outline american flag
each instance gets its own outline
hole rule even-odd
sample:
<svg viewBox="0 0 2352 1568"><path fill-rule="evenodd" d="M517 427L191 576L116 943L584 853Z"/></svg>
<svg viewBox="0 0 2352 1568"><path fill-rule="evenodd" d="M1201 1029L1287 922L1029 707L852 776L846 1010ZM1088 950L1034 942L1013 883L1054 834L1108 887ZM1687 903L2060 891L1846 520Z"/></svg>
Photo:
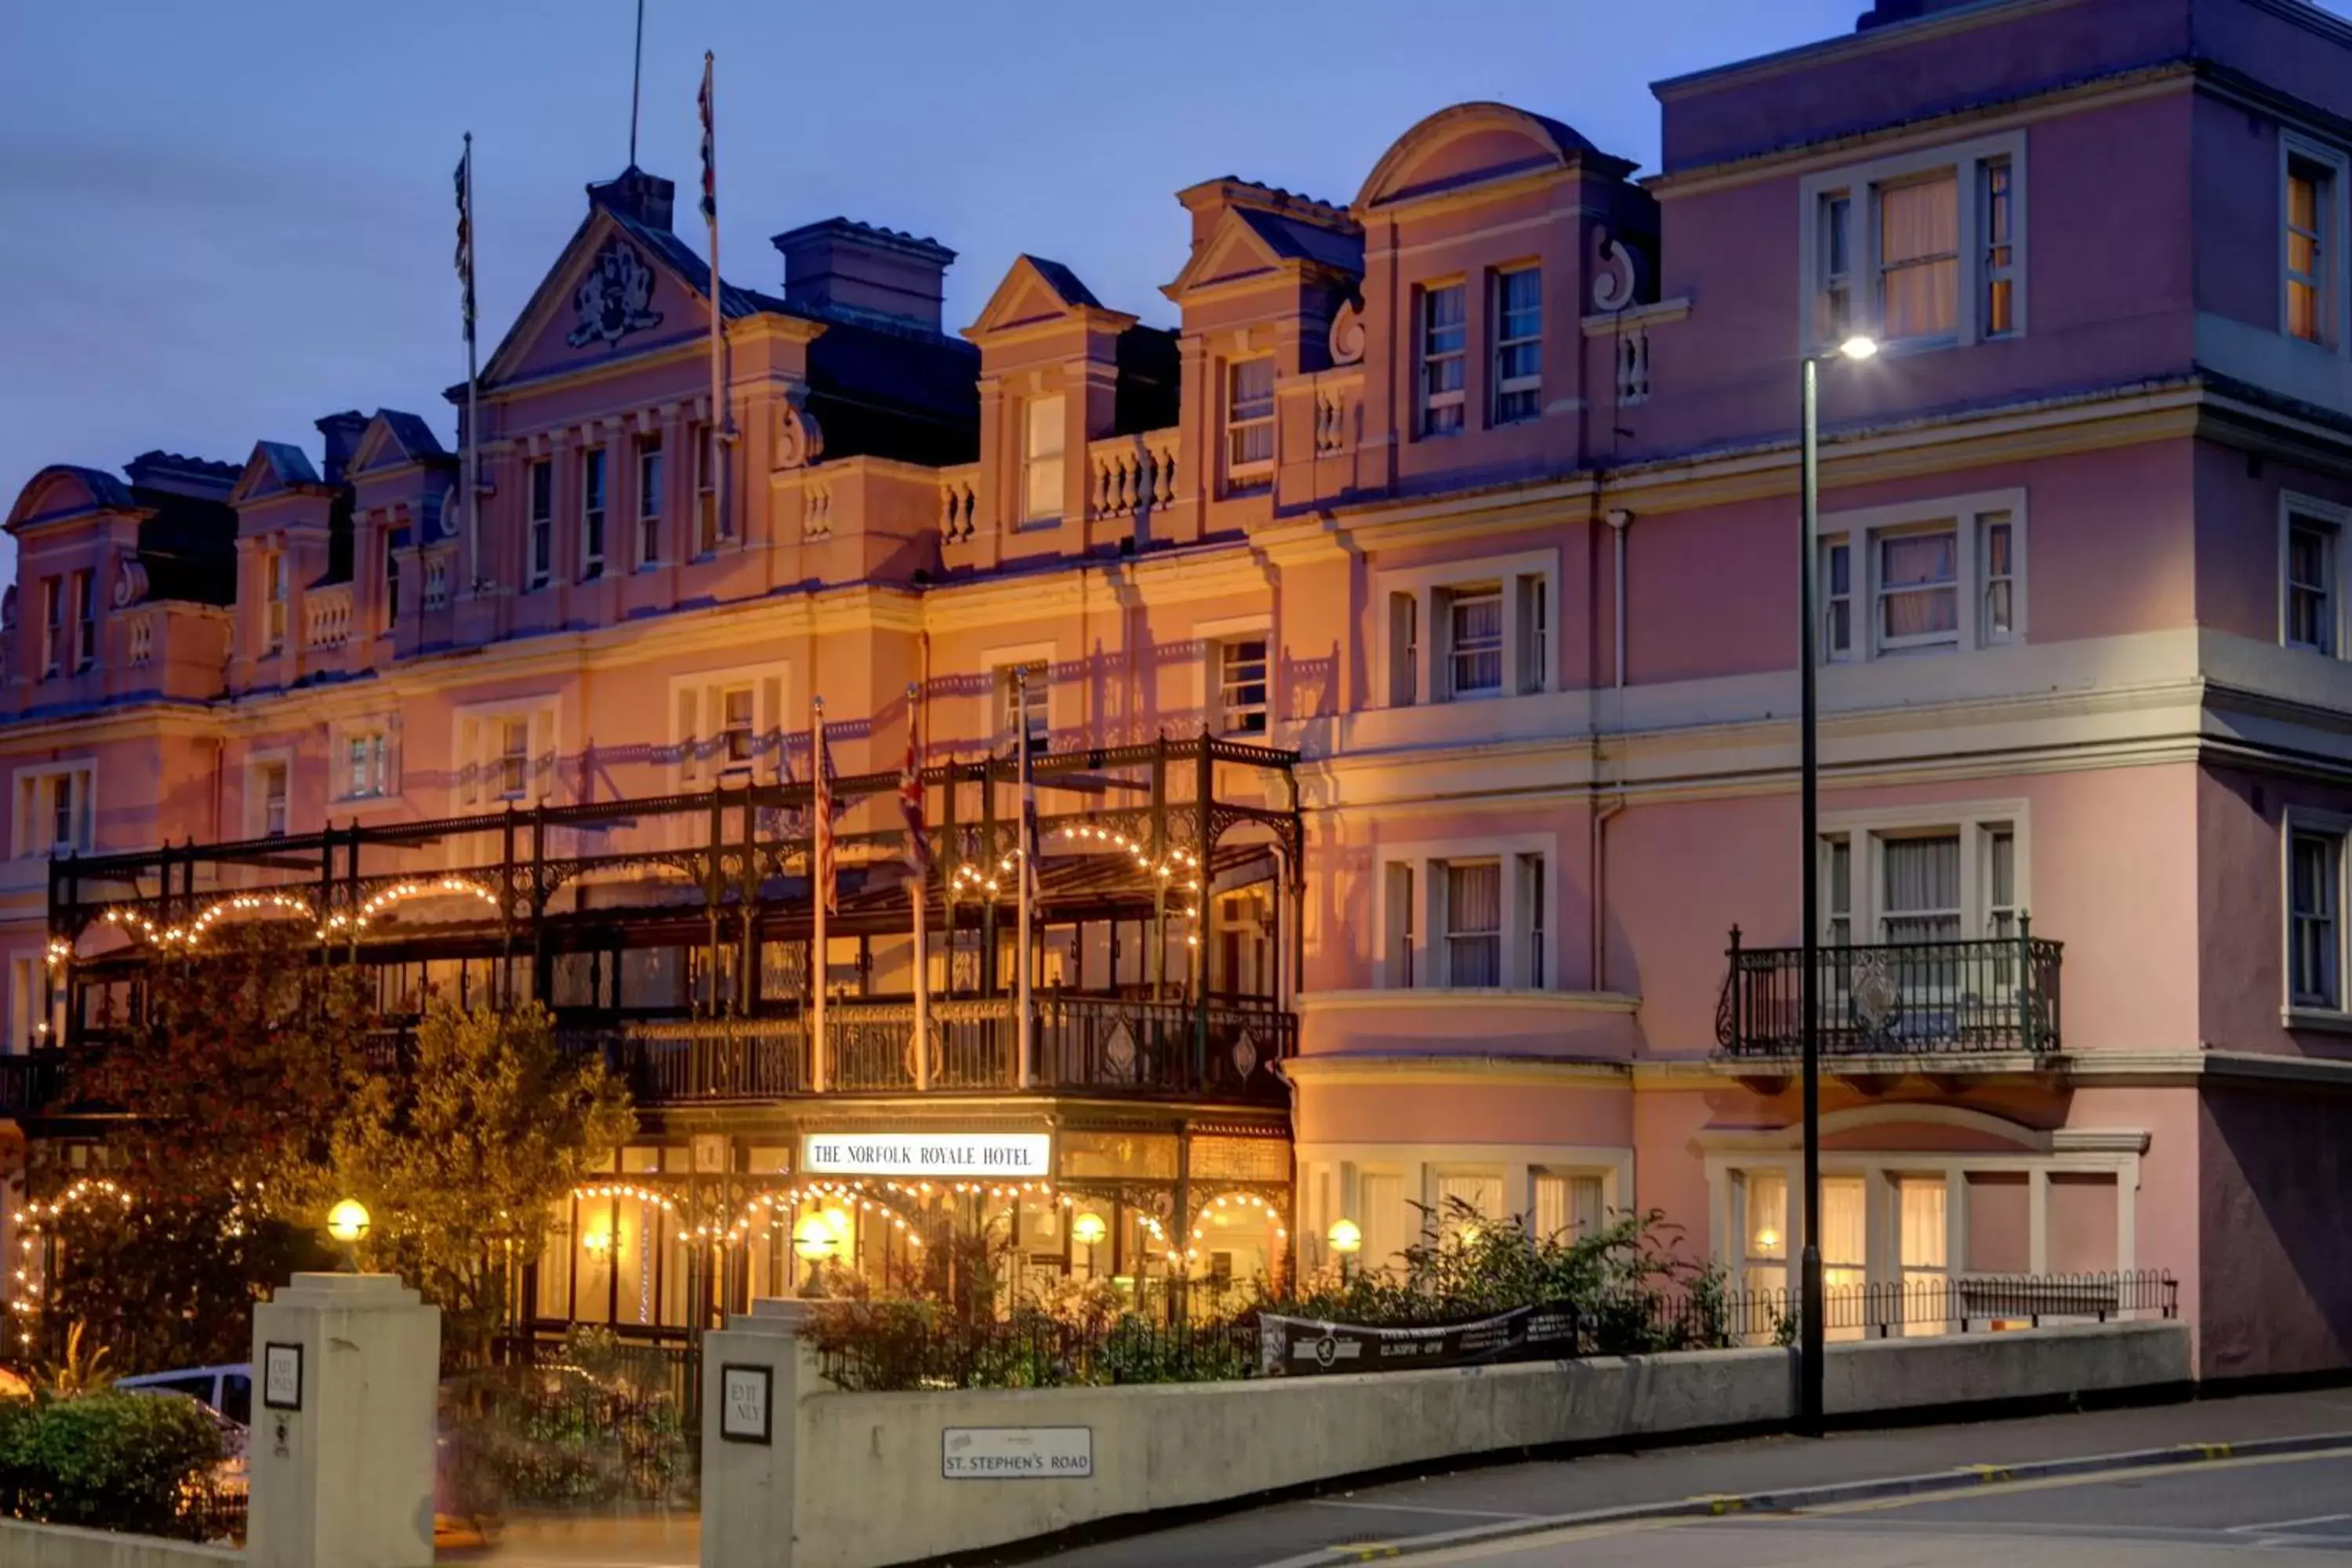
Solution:
<svg viewBox="0 0 2352 1568"><path fill-rule="evenodd" d="M707 223L715 223L716 208L713 56L706 51L705 69L698 99L701 132L701 186L700 211Z"/></svg>
<svg viewBox="0 0 2352 1568"><path fill-rule="evenodd" d="M465 338L470 342L474 336L476 318L473 244L470 203L471 166L470 132L465 137L465 149L454 175L457 209L455 267L461 284L462 312Z"/></svg>
<svg viewBox="0 0 2352 1568"><path fill-rule="evenodd" d="M908 834L908 863L919 878L929 878L932 864L932 852L927 835L919 731L919 709L916 692L910 685L908 696L907 747L898 786L899 806Z"/></svg>
<svg viewBox="0 0 2352 1568"><path fill-rule="evenodd" d="M838 912L835 855L835 820L837 809L832 795L832 766L821 709L814 720L814 735L813 764L814 805L813 831L815 892L828 914Z"/></svg>

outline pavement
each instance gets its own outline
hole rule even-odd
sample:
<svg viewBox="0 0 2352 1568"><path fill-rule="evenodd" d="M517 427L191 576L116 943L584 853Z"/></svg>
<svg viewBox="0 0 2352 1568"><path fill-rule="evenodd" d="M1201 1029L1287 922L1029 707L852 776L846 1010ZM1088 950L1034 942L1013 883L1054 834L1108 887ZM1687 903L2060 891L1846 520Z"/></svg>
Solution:
<svg viewBox="0 0 2352 1568"><path fill-rule="evenodd" d="M1244 1510L1055 1552L1009 1551L995 1560L1045 1562L1062 1568L1313 1568L1388 1559L1522 1568L1574 1562L1580 1568L1658 1563L1756 1568L1801 1561L1812 1568L2001 1563L2002 1568L2210 1562L2242 1550L2328 1553L2336 1568L2352 1563L2352 1388L1797 1438L1785 1436L1469 1467ZM692 1515L582 1515L515 1519L487 1551L443 1553L443 1561L503 1568L696 1568L699 1521ZM1780 1494L1770 1513L1571 1522L1561 1516L1706 1502L1707 1513L1749 1494ZM2038 1477L2033 1468L2137 1453L2137 1468ZM2339 1436L2336 1452L2229 1454L2250 1446L2309 1444ZM1859 1495L1855 1484L1899 1481L1898 1495ZM2195 1455L2186 1462L2147 1451L2179 1448ZM1962 1495L1921 1489L1948 1480Z"/></svg>

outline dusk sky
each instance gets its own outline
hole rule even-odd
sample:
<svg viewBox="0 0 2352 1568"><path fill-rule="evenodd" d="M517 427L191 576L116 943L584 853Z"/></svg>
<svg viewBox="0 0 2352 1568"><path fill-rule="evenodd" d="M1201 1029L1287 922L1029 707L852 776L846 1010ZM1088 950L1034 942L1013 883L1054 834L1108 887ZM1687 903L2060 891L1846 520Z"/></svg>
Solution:
<svg viewBox="0 0 2352 1568"><path fill-rule="evenodd" d="M6 6L0 37L0 359L5 378L0 480L9 499L46 462L111 468L152 447L240 461L258 437L319 446L311 420L338 408L405 407L454 433L441 389L463 377L449 181L465 130L475 132L481 336L487 354L584 212L583 186L626 162L634 0L425 0L391 9L259 0ZM1450 9L1376 0L1339 7L1270 0L1203 0L1178 8L1068 3L721 4L647 0L640 163L679 183L679 227L697 247L695 93L703 49L718 51L723 269L738 283L781 286L770 234L836 213L935 237L961 254L948 278L949 326L969 323L1018 251L1067 262L1106 302L1167 324L1175 314L1159 290L1186 258L1179 187L1228 172L1345 203L1387 144L1424 113L1463 99L1497 98L1568 121L1606 150L1656 165L1654 79L1847 32L1864 0L1491 0Z"/></svg>

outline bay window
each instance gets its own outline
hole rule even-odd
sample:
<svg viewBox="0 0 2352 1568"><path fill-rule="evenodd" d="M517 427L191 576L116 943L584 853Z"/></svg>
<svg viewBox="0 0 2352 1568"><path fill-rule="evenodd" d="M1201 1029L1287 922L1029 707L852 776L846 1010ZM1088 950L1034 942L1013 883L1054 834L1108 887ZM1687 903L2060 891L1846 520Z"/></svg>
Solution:
<svg viewBox="0 0 2352 1568"><path fill-rule="evenodd" d="M1448 694L1458 697L1496 694L1503 690L1503 598L1498 585L1481 585L1474 588L1451 590L1447 595L1449 665Z"/></svg>
<svg viewBox="0 0 2352 1568"><path fill-rule="evenodd" d="M1382 574L1375 599L1384 603L1388 706L1405 707L1423 700L1439 702L1551 690L1556 638L1551 636L1557 557L1547 552Z"/></svg>
<svg viewBox="0 0 2352 1568"><path fill-rule="evenodd" d="M1540 1172L1533 1173L1534 1231L1537 1238L1546 1240L1578 1240L1599 1232L1605 1220L1604 1202L1605 1178L1600 1173Z"/></svg>
<svg viewBox="0 0 2352 1568"><path fill-rule="evenodd" d="M1952 345L2011 335L2023 331L2025 295L2024 136L2012 132L1956 146L1907 154L1806 177L1799 187L1804 216L1801 230L1812 348L1825 349L1859 331L1889 344Z"/></svg>
<svg viewBox="0 0 2352 1568"><path fill-rule="evenodd" d="M1790 1289L1790 1233L1795 1227L1790 1206L1790 1184L1784 1173L1775 1171L1750 1171L1738 1184L1742 1235L1740 1285L1750 1291L1777 1291Z"/></svg>
<svg viewBox="0 0 2352 1568"><path fill-rule="evenodd" d="M1949 1320L1948 1287L1948 1182L1942 1175L1903 1175L1895 1177L1897 1255L1903 1302L1902 1324L1906 1334L1940 1333Z"/></svg>
<svg viewBox="0 0 2352 1568"><path fill-rule="evenodd" d="M1374 944L1380 985L1392 989L1423 986L1472 990L1545 990L1556 984L1557 963L1549 910L1550 861L1557 849L1549 835L1504 837L1384 848L1375 890L1379 930Z"/></svg>
<svg viewBox="0 0 2352 1568"><path fill-rule="evenodd" d="M1502 882L1500 865L1494 861L1446 864L1444 890L1446 984L1458 987L1492 987L1501 984Z"/></svg>

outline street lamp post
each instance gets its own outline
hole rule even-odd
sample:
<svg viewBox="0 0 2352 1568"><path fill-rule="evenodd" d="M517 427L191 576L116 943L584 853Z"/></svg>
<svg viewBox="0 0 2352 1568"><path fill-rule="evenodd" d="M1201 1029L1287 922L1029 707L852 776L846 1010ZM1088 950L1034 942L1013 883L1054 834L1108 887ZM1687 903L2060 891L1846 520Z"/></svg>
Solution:
<svg viewBox="0 0 2352 1568"><path fill-rule="evenodd" d="M1819 878L1817 868L1819 769L1815 670L1817 656L1816 595L1818 501L1818 365L1823 355L1809 352L1802 357L1801 391L1800 691L1801 768L1801 1008L1803 1222L1800 1275L1801 1378L1799 1424L1801 1432L1817 1436L1824 1430L1825 1296L1820 1244L1820 1173ZM1847 338L1832 353L1853 361L1867 360L1878 352L1875 340L1858 334Z"/></svg>

